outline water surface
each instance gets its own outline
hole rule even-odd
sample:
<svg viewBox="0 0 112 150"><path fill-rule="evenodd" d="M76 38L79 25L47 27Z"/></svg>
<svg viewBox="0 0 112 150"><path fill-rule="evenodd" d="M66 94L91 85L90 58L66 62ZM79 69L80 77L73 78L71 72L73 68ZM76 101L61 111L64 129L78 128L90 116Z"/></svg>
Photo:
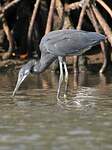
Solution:
<svg viewBox="0 0 112 150"><path fill-rule="evenodd" d="M34 75L27 78L25 82L24 82L14 98L11 97L16 81L18 72L14 71L9 71L0 73L0 79L1 83L0 88L0 150L112 150L112 75L99 76L99 74L81 73L77 79L75 75L72 72L69 77L69 83L68 100L65 105L61 105L57 104L56 96L56 92L58 84L58 75L54 73L49 71L42 74L38 76Z"/></svg>

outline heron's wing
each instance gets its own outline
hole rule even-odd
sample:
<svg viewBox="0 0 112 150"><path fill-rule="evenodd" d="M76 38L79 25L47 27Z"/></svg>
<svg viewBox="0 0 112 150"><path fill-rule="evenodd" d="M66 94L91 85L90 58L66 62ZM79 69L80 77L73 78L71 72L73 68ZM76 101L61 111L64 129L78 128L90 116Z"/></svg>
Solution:
<svg viewBox="0 0 112 150"><path fill-rule="evenodd" d="M41 41L40 46L41 50L43 45L43 47L45 47L48 52L53 54L56 55L60 56L73 55L80 55L89 49L93 46L97 44L99 41L104 40L104 36L100 34L98 34L94 32L89 32L73 30L57 30L59 31L55 31L51 32L45 36L44 37Z"/></svg>

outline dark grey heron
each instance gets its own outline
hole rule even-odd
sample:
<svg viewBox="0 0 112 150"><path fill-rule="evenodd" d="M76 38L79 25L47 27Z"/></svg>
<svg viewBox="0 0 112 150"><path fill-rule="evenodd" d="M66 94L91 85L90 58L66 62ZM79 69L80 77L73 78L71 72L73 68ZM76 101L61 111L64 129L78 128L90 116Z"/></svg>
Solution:
<svg viewBox="0 0 112 150"><path fill-rule="evenodd" d="M105 40L105 36L101 34L95 33L97 32L92 32L80 31L72 29L66 29L62 30L59 30L50 32L41 39L40 46L41 56L40 60L31 60L22 67L19 72L18 79L16 86L14 90L13 95L14 96L20 85L24 80L30 73L39 73L43 72L46 68L48 68L51 63L55 60L57 59L59 60L60 72L59 84L57 92L57 99L59 99L60 94L60 90L63 79L63 69L62 65L64 66L65 74L65 97L66 95L68 79L68 72L65 60L65 56L78 55L76 56L81 55L90 49L92 48L90 47L97 45L100 41Z"/></svg>

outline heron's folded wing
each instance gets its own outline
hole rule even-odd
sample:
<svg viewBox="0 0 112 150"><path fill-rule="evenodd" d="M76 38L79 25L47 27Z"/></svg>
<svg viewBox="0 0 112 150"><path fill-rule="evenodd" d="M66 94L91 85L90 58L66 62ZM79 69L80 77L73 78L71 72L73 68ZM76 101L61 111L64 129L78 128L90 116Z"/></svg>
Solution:
<svg viewBox="0 0 112 150"><path fill-rule="evenodd" d="M88 50L93 46L95 45L100 41L104 39L104 36L96 33L94 32L89 32L73 30L59 30L61 31L56 31L52 32L49 34L48 34L44 40L43 45L46 47L47 51L53 54L58 56L75 55L80 55L84 53L84 52Z"/></svg>

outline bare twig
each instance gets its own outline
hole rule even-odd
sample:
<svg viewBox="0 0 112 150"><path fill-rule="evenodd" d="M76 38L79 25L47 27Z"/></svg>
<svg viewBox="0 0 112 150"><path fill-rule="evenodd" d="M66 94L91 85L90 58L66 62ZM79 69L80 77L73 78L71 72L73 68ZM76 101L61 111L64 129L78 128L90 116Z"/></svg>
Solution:
<svg viewBox="0 0 112 150"><path fill-rule="evenodd" d="M22 0L14 0L12 1L4 7L4 9L5 11L16 4Z"/></svg>
<svg viewBox="0 0 112 150"><path fill-rule="evenodd" d="M90 6L88 10L86 10L87 14L90 19L90 20L92 23L94 27L96 32L99 33L100 33L100 32L96 18ZM107 64L107 52L106 51L104 42L100 42L100 47L101 45L102 52L104 56L104 59L103 64L99 72L102 73L105 71Z"/></svg>
<svg viewBox="0 0 112 150"><path fill-rule="evenodd" d="M6 35L7 39L9 43L9 45L8 52L7 52L3 55L2 59L6 59L10 57L12 53L12 50L14 50L14 40L11 32L7 24L7 22L5 18L1 19L3 20L3 28Z"/></svg>
<svg viewBox="0 0 112 150"><path fill-rule="evenodd" d="M56 0L55 6L59 17L60 22L59 29L62 29L63 28L64 20L64 8L61 2L61 0Z"/></svg>
<svg viewBox="0 0 112 150"><path fill-rule="evenodd" d="M103 0L97 0L98 3L103 6L106 11L108 12L112 19L112 11L108 6Z"/></svg>
<svg viewBox="0 0 112 150"><path fill-rule="evenodd" d="M34 8L31 19L29 26L28 31L27 39L28 49L30 49L31 43L31 38L33 30L35 20L37 13L38 8L39 6L40 0L36 0L36 4L35 2Z"/></svg>
<svg viewBox="0 0 112 150"><path fill-rule="evenodd" d="M112 47L112 32L109 26L105 20L102 16L98 9L92 4L92 8L95 15L99 23L103 29L108 38L109 41Z"/></svg>
<svg viewBox="0 0 112 150"><path fill-rule="evenodd" d="M3 13L4 13L11 7L15 5L22 0L13 0L13 1L6 5L7 6L2 7L2 11L0 11L0 17L2 17Z"/></svg>
<svg viewBox="0 0 112 150"><path fill-rule="evenodd" d="M56 9L58 13L59 18L62 19L63 17L63 11L64 9L62 4L60 0L56 0Z"/></svg>
<svg viewBox="0 0 112 150"><path fill-rule="evenodd" d="M80 30L82 26L83 20L86 10L86 8L90 0L84 0L84 5L83 3L82 9L80 14L78 23L77 28L77 30ZM77 56L76 59L76 68L78 72L79 70L79 65L78 67L79 61L79 56Z"/></svg>
<svg viewBox="0 0 112 150"><path fill-rule="evenodd" d="M46 34L51 31L52 22L53 18L54 8L55 4L55 0L51 0L50 9L49 11L47 23L45 33Z"/></svg>
<svg viewBox="0 0 112 150"><path fill-rule="evenodd" d="M70 4L66 4L65 9L67 11L78 9L81 7L83 7L84 1L85 0L80 0L82 1L72 3ZM106 11L108 12L112 19L112 11L108 6L103 0L96 0L99 4L103 6Z"/></svg>
<svg viewBox="0 0 112 150"><path fill-rule="evenodd" d="M80 30L82 25L84 16L85 14L86 8L90 0L85 0L83 5L82 8L79 19L77 27L77 30Z"/></svg>
<svg viewBox="0 0 112 150"><path fill-rule="evenodd" d="M76 2L69 4L66 3L65 7L65 11L68 11L78 9L81 7L82 7L82 2L80 1L81 2Z"/></svg>
<svg viewBox="0 0 112 150"><path fill-rule="evenodd" d="M2 23L4 31L6 35L7 39L9 43L9 45L8 52L7 52L3 55L2 59L6 59L9 58L12 53L12 51L14 48L14 40L11 32L8 26L6 19L4 15L4 13L2 13ZM0 9L2 12L2 8L0 5Z"/></svg>

